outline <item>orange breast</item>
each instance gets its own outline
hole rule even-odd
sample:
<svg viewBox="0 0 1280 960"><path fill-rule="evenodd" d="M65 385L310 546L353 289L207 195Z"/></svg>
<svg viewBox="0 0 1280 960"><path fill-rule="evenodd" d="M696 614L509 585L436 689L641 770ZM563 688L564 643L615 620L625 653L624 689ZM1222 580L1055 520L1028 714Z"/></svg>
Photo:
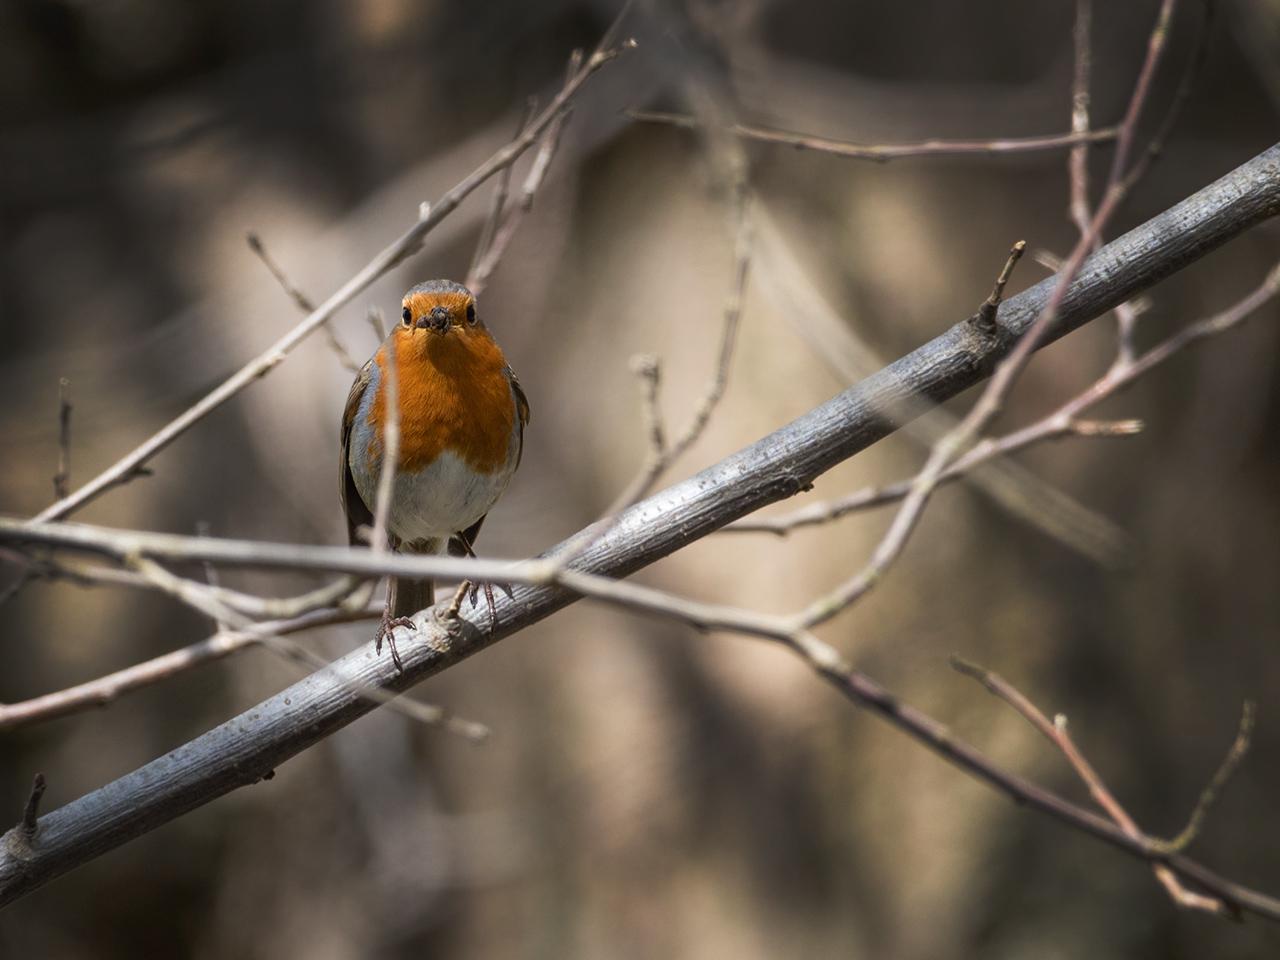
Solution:
<svg viewBox="0 0 1280 960"><path fill-rule="evenodd" d="M443 452L451 452L475 470L489 473L500 469L507 461L516 412L511 388L505 372L506 361L499 347L483 328L455 328L442 337L423 330L398 329L389 342L396 349L400 416L400 445L397 470L410 472L424 468ZM381 372L379 387L368 420L379 436L384 417L387 350L385 345L375 357Z"/></svg>

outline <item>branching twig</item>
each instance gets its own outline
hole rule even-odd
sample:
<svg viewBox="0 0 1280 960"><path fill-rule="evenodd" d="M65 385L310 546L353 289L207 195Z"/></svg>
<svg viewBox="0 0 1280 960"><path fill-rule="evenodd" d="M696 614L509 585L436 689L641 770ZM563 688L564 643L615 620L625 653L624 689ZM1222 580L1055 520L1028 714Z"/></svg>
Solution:
<svg viewBox="0 0 1280 960"><path fill-rule="evenodd" d="M1046 417L1000 438L982 440L943 471L937 482L948 483L999 457L1004 457L1039 442L1067 436L1115 437L1133 435L1141 430L1141 421L1127 420L1103 423L1081 420L1080 415L1106 398L1118 394L1140 378L1183 350L1209 337L1224 333L1240 324L1280 294L1280 264L1276 265L1256 290L1222 312L1192 324L1131 361L1114 364L1100 379ZM910 479L881 487L869 487L830 501L815 503L776 517L750 518L728 525L723 532L761 532L784 535L797 528L827 523L852 513L901 500L911 491Z"/></svg>
<svg viewBox="0 0 1280 960"><path fill-rule="evenodd" d="M838 652L782 619L730 608L712 608L610 577L624 576L760 506L800 490L822 472L892 431L891 413L906 396L944 400L979 380L1013 340L1036 324L1044 334L1030 349L1083 323L1280 209L1280 148L1274 148L1100 252L1065 294L1050 280L1007 300L998 315L1004 337L977 339L967 322L739 453L626 512L609 538L594 540L568 571L544 560L515 565L441 557L373 556L368 550L252 544L112 532L77 525L0 522L0 540L76 544L109 554L119 550L238 562L246 565L338 570L363 576L376 572L418 577L456 572L479 579L542 584L519 588L488 631L470 625L463 636L432 624L425 642L412 645L402 674L362 649L334 666L389 691L399 691L563 607L577 591L665 615L696 614L702 627L724 626L785 641L846 695L877 712L947 759L1018 799L1138 857L1163 860L1181 876L1239 908L1280 919L1277 901L1224 880L1183 856L1154 852L1108 822L1006 772L858 673L847 670ZM35 857L17 858L0 849L0 903L13 900L73 866L262 775L372 707L343 682L323 675L312 677L168 756L42 818L42 844ZM1046 322L1044 307L1056 296L1060 307Z"/></svg>
<svg viewBox="0 0 1280 960"><path fill-rule="evenodd" d="M488 736L488 730L481 724L448 715L443 709L389 693L379 687L345 675L333 664L294 641L278 635L268 626L254 623L229 606L219 601L210 588L174 575L155 562L136 556L131 561L136 570L162 590L203 612L217 621L230 623L233 627L250 635L256 642L280 657L321 672L331 671L357 695L374 704L387 706L394 711L423 723L443 726L445 730L479 742Z"/></svg>
<svg viewBox="0 0 1280 960"><path fill-rule="evenodd" d="M475 294L483 282L478 273L479 266L493 245L494 238L505 211L512 171L512 167L508 166L495 177L495 185L488 214L484 222L464 284ZM516 133L517 138L523 133L536 110L538 100L531 96L526 102ZM580 56L580 51L575 51Z"/></svg>
<svg viewBox="0 0 1280 960"><path fill-rule="evenodd" d="M851 159L881 162L910 157L953 156L1034 152L1069 148L1081 143L1100 143L1112 141L1117 137L1118 128L1102 128L1091 131L1032 137L977 140L948 140L934 139L914 143L892 144L862 144L738 123L730 123L725 128L728 133L744 138L806 150L831 154ZM686 129L697 129L703 124L693 116L640 110L628 110L626 115L637 121L664 124Z"/></svg>
<svg viewBox="0 0 1280 960"><path fill-rule="evenodd" d="M505 211L507 215L499 221L506 199L506 183L496 195L490 222L494 227L486 238L482 238L483 246L478 246L466 285L475 293L482 291L503 255L524 217L532 208L534 198L544 179L559 145L562 132L572 111L572 104L566 104L560 114L549 126L522 185L519 202ZM569 60L566 81L582 68L582 50L574 50Z"/></svg>
<svg viewBox="0 0 1280 960"><path fill-rule="evenodd" d="M1174 852L1165 849L1165 845L1147 836L1123 807L1076 745L1068 732L1066 715L1058 714L1052 722L1023 694L1003 677L953 655L952 666L960 672L978 681L991 693L1009 705L1058 748L1087 787L1093 799L1130 838L1158 852ZM1227 914L1232 912L1221 898L1203 896L1187 889L1165 862L1154 862L1152 870L1173 901L1182 907L1217 914ZM1233 751L1229 771L1243 754L1243 747L1238 755Z"/></svg>
<svg viewBox="0 0 1280 960"><path fill-rule="evenodd" d="M1166 842L1157 842L1157 847L1167 853L1178 853L1183 851L1196 839L1212 807L1248 751L1255 718L1255 704L1251 701L1245 701L1236 738L1210 782L1201 793L1186 826L1173 838Z"/></svg>
<svg viewBox="0 0 1280 960"><path fill-rule="evenodd" d="M314 312L316 308L312 300L290 281L287 276L267 251L259 235L252 231L246 234L247 244L305 316ZM328 320L320 326L332 351L343 366L353 373L359 373L360 366L333 329L332 321Z"/></svg>
<svg viewBox="0 0 1280 960"><path fill-rule="evenodd" d="M809 629L836 616L871 590L901 553L943 473L985 429L1003 407L1009 393L1047 331L1053 325L1067 293L1105 225L1135 182L1137 170L1128 170L1123 162L1114 164L1103 201L1066 262L1042 311L999 366L970 412L934 446L889 527L866 565L834 590L809 604L797 617L797 624ZM1118 157L1126 160L1155 69L1164 48L1168 22L1176 0L1164 0L1119 136Z"/></svg>
<svg viewBox="0 0 1280 960"><path fill-rule="evenodd" d="M188 670L259 644L261 639L256 631L263 631L278 637L319 627L375 619L379 614L373 611L318 610L287 620L260 622L251 630L222 630L201 641L111 673L52 693L9 704L0 704L0 730L55 718L110 704L125 693L169 679Z"/></svg>
<svg viewBox="0 0 1280 960"><path fill-rule="evenodd" d="M504 146L441 197L408 230L378 254L303 320L258 356L152 436L74 492L41 511L35 520L46 521L63 518L131 475L160 451L235 395L270 372L296 345L330 319L338 309L393 267L420 249L427 234L485 181L509 166L532 146L592 75L620 54L631 42L622 46L597 50L528 127L523 136Z"/></svg>

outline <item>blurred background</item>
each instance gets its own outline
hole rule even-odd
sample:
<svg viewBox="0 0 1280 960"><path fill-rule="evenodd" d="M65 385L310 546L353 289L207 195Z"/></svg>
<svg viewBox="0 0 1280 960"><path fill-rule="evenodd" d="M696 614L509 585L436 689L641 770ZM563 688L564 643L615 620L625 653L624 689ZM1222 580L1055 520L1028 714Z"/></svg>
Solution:
<svg viewBox="0 0 1280 960"><path fill-rule="evenodd" d="M482 747L380 710L280 768L273 781L236 792L83 867L0 914L0 957L372 957L1255 957L1280 955L1280 928L1177 913L1144 866L1007 802L837 697L783 650L579 604L426 683L415 694L493 728ZM219 2L9 0L0 14L0 512L29 516L52 500L60 377L70 381L76 487L212 388L300 318L244 242L253 229L301 289L322 300L515 131L527 96L552 97L573 47L592 47L618 10L613 0ZM1018 466L1128 538L1125 562L1103 565L963 485L944 491L883 587L821 632L875 677L1010 767L1085 801L1069 769L1019 718L946 666L953 650L1002 672L1048 712L1068 714L1078 743L1146 830L1175 834L1233 737L1244 698L1260 702L1255 745L1192 851L1225 876L1280 893L1280 709L1280 368L1280 307L1271 303L1251 325L1178 358L1101 412L1148 421L1137 439L1068 441L1024 453ZM479 553L516 558L544 550L604 510L641 464L646 444L630 356L661 356L668 422L681 426L711 374L733 257L723 169L697 133L628 120L627 107L687 111L715 101L744 120L862 142L1048 134L1069 129L1073 2L657 1L637 4L623 30L640 44L583 90L549 177L480 302L534 406L523 467L485 526ZM1065 153L867 163L746 143L759 241L727 393L707 433L668 478L685 476L776 428L975 310L1014 239L1064 255L1071 246ZM116 526L314 543L344 541L335 488L338 422L351 375L316 335L276 370L155 459L155 474L101 498L77 518ZM0 733L0 820L17 820L35 771L47 774L49 810L138 767L293 682L299 670L260 650L201 668L94 712ZM1280 3L1222 0L1208 36L1208 58L1168 147L1108 235L1147 219L1271 145L1280 126ZM36 581L0 613L0 703L55 690L201 639L211 625L160 596ZM863 562L890 518L884 511L778 537L715 535L643 573L639 580L761 609L789 611ZM1278 257L1280 228L1261 226L1155 289L1138 331L1141 346L1244 296ZM402 290L423 278L464 276L489 203L485 187L429 237L426 247L343 309L334 328L359 361L374 350L368 308L395 315ZM1000 426L1030 422L1100 374L1114 353L1114 321L1104 318L1046 351L1031 367ZM1157 3L1095 4L1093 110L1097 125L1119 120L1146 46ZM908 474L923 461L920 442L899 435L845 464L781 510ZM1144 133L1156 125L1193 51L1198 1L1180 6ZM332 657L370 639L364 624L304 637ZM266 594L300 589L308 580L237 573L224 581ZM1014 290L1046 275L1027 258ZM1096 150L1095 184L1111 155Z"/></svg>

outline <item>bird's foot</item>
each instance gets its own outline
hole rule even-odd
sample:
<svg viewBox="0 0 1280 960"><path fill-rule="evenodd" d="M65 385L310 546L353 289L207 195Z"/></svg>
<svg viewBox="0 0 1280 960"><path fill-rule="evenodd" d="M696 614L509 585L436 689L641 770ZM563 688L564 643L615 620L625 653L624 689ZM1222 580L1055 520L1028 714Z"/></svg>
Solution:
<svg viewBox="0 0 1280 960"><path fill-rule="evenodd" d="M389 607L384 612L378 628L375 634L375 652L380 655L384 638L387 643L395 667L398 672L403 672L403 665L396 646L394 635L394 629L401 626L405 626L416 630L416 623L409 617L391 617Z"/></svg>
<svg viewBox="0 0 1280 960"><path fill-rule="evenodd" d="M486 582L482 584L471 580L464 580L459 585L445 613L445 619L458 619L463 598L469 599L473 608L479 604L479 591L483 588L489 615L491 628L496 626L496 604L493 592L493 584ZM506 594L509 599L513 598L511 587L507 584L498 584L499 588Z"/></svg>

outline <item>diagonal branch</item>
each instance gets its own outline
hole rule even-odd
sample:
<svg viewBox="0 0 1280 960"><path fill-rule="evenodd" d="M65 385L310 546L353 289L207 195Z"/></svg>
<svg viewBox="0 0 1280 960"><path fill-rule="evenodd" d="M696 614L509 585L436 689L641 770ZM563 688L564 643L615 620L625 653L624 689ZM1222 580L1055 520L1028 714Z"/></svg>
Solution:
<svg viewBox="0 0 1280 960"><path fill-rule="evenodd" d="M374 708L353 688L352 679L397 693L566 606L575 598L571 591L553 583L516 587L510 599L499 598L495 627L483 630L466 623L432 624L404 650L404 673L361 648L319 673L144 767L43 816L38 845L17 851L7 835L0 843L0 903L9 903L90 859L241 786L251 784L278 765ZM622 578L760 507L797 493L817 476L897 429L922 396L939 403L982 380L1038 318L1058 283L1052 277L1003 303L995 333L986 336L967 320L788 425L682 483L659 492L627 511L607 535L594 541L575 561L574 572ZM1041 347L1100 315L1280 211L1280 147L1275 146L1087 259L1037 342ZM810 651L829 676L909 734L992 785L1137 857L1161 859L1177 872L1242 908L1280 919L1280 903L1247 890L1240 890L1181 855L1164 854L1134 841L1110 823L1010 777L967 747L962 750L935 721L911 710L858 674L841 675L830 661ZM328 560L308 566L367 575L374 567L413 575L452 558L374 557L367 550L308 548ZM0 522L0 540L45 540L54 526L71 540L78 526ZM192 536L190 558L217 560L217 541ZM240 561L261 566L270 551ZM488 573L502 580L505 565L492 564ZM635 585L605 580L621 590Z"/></svg>

